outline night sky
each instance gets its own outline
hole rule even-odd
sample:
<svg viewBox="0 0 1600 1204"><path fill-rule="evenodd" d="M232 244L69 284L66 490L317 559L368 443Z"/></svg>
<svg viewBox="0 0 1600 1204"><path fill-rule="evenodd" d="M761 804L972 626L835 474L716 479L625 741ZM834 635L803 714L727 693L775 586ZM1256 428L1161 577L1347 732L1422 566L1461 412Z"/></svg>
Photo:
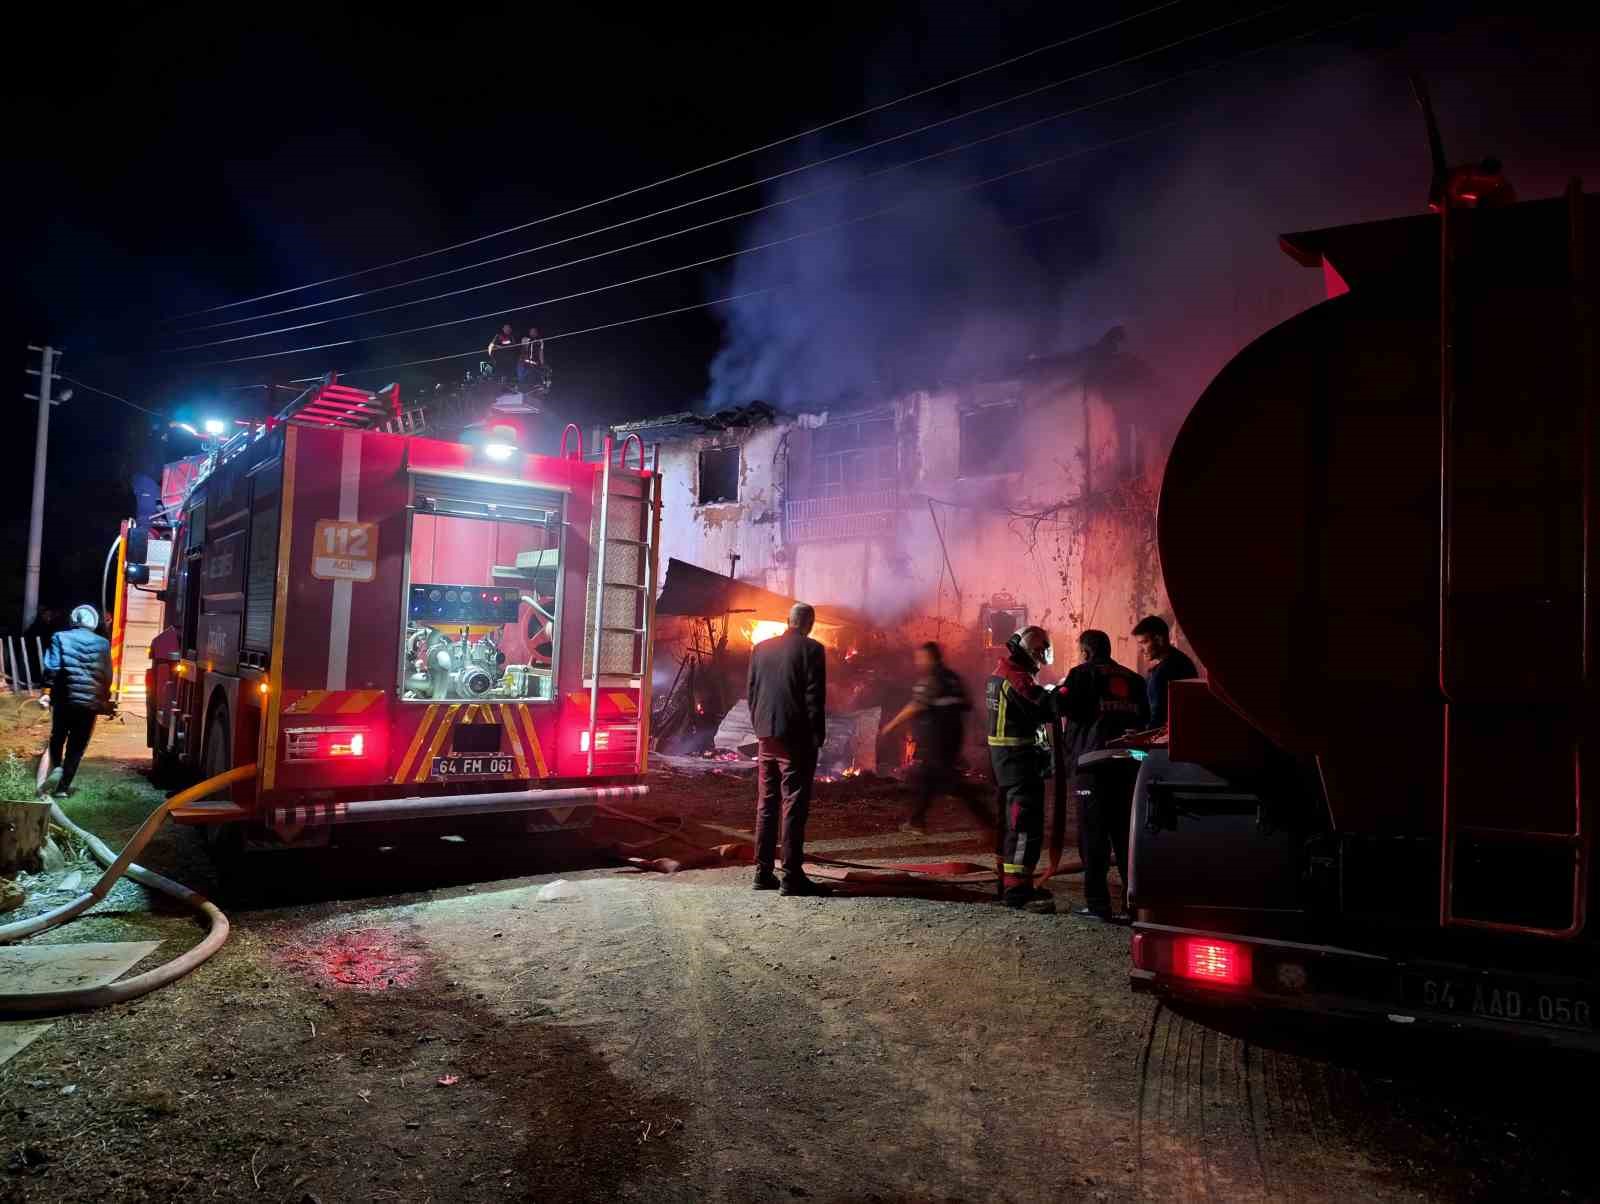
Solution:
<svg viewBox="0 0 1600 1204"><path fill-rule="evenodd" d="M1184 0L1107 32L846 125L615 203L404 266L177 323L163 319L415 255L633 188L1155 6L1040 4L654 6L625 18L591 5L374 6L327 2L312 6L39 6L13 22L6 93L13 167L10 319L15 394L31 389L25 343L65 346L64 373L170 416L259 415L267 381L375 367L480 348L504 319L551 335L705 301L803 273L809 243L450 328L241 364L205 362L378 334L589 289L751 246L773 226L741 221L475 293L189 353L163 350L406 301L575 258L790 196L805 178L742 192L565 246L337 305L193 334L181 330L405 281L631 218L835 154L1269 9ZM907 260L923 270L882 295L898 319L882 338L940 343L978 308L1027 308L1003 340L1006 353L1063 350L1120 321L1147 319L1146 347L1192 335L1175 316L1206 308L1222 273L1242 297L1229 260L1201 259L1196 243L1251 245L1235 271L1253 274L1279 231L1416 210L1427 190L1421 132L1404 85L1412 66L1429 74L1455 160L1498 152L1524 196L1545 195L1572 171L1597 177L1593 37L1541 17L1460 16L1462 6L1409 6L1321 31L1368 6L1293 3L1209 36L850 159L848 171L815 177L846 189L865 173L1266 46L1258 55L908 171L894 187L927 191L1123 138L1127 143L981 190L981 211L947 208L866 243L827 242L834 259L891 276ZM164 422L82 388L52 416L43 602L69 604L96 594L100 559L130 501L128 477L187 447L160 441ZM727 313L712 308L549 343L559 414L584 424L704 404ZM32 449L32 404L20 401L0 501L8 570L0 576L0 631L17 621ZM408 394L467 369L461 360L350 377L368 388L399 379ZM813 289L795 304L825 326L831 294ZM1195 172L1223 172L1224 185L1192 188ZM973 232L1003 231L1004 257ZM823 224L841 216L837 197L816 213Z"/></svg>

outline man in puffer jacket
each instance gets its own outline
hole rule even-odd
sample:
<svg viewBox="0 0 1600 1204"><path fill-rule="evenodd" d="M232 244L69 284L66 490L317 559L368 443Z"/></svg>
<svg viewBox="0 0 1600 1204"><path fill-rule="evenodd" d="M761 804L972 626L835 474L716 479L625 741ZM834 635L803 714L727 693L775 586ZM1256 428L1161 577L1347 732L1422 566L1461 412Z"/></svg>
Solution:
<svg viewBox="0 0 1600 1204"><path fill-rule="evenodd" d="M71 612L71 627L53 636L44 658L44 679L51 689L52 727L48 748L39 765L36 783L41 795L53 766L60 765L63 772L55 792L57 797L67 797L81 759L91 737L97 715L108 711L111 682L110 643L98 633L99 617L93 606L81 605Z"/></svg>

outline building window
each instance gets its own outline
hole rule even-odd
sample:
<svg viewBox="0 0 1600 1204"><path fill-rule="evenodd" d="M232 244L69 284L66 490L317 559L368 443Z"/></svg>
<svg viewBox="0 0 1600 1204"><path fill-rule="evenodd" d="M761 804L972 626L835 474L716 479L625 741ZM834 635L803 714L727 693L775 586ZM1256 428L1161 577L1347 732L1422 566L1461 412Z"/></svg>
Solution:
<svg viewBox="0 0 1600 1204"><path fill-rule="evenodd" d="M1022 406L1016 401L1002 404L990 405L961 413L960 421L959 476L964 478L994 475L1019 471Z"/></svg>
<svg viewBox="0 0 1600 1204"><path fill-rule="evenodd" d="M897 480L897 453L894 420L886 417L828 422L813 431L809 444L809 456L791 457L789 486L791 495L797 498L852 496L895 490Z"/></svg>
<svg viewBox="0 0 1600 1204"><path fill-rule="evenodd" d="M739 500L740 451L739 447L708 449L701 451L699 457L699 488L698 499L700 504L735 502Z"/></svg>

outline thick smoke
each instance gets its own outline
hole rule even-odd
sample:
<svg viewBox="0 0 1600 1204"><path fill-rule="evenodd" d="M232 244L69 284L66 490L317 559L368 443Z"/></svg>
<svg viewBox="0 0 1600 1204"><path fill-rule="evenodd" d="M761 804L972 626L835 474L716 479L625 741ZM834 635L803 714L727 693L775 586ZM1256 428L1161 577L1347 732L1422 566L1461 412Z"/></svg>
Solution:
<svg viewBox="0 0 1600 1204"><path fill-rule="evenodd" d="M1118 325L1127 331L1126 347L1163 381L1160 421L1177 421L1220 367L1248 341L1324 296L1321 274L1294 265L1277 246L1282 233L1423 212L1429 173L1423 130L1405 73L1418 65L1429 75L1451 162L1498 154L1523 199L1558 194L1568 174L1597 175L1593 133L1571 109L1572 97L1585 96L1592 53L1551 50L1515 70L1495 48L1503 36L1492 26L1409 49L1405 61L1316 46L1257 61L1195 94L1162 96L1164 106L1089 130L1073 122L1044 126L1024 140L998 140L981 166L963 156L871 181L853 172L806 173L787 182L793 190L839 189L775 211L747 236L748 247L926 196L906 209L737 260L727 291L774 290L726 308L724 346L711 368L710 402L718 407L761 398L789 407L817 408L1013 369L1026 357L1084 348ZM1179 126L1109 155L1097 154L993 188L949 192L949 185L1168 122ZM1060 221L1029 229L1032 217L1051 208L1068 210Z"/></svg>
<svg viewBox="0 0 1600 1204"><path fill-rule="evenodd" d="M1004 216L975 191L959 191L965 179L934 171L902 173L872 181L853 169L800 176L787 197L821 192L766 214L749 233L749 247L830 226L834 229L737 260L728 291L773 290L728 307L724 346L711 365L710 403L721 407L759 398L787 407L820 407L861 396L886 396L903 389L972 374L1029 353L1053 326L1053 291L1047 274L1031 259ZM862 222L853 219L889 207L895 212Z"/></svg>

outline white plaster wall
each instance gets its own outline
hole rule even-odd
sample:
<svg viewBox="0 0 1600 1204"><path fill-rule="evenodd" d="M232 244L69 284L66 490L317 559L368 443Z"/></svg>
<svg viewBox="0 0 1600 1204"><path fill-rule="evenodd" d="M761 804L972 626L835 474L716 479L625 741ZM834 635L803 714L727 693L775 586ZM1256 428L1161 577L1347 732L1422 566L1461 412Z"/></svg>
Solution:
<svg viewBox="0 0 1600 1204"><path fill-rule="evenodd" d="M738 577L813 603L861 609L885 625L906 624L924 638L947 638L954 628L975 626L981 606L997 593L1009 593L1065 646L1082 627L1098 627L1110 633L1117 659L1132 665L1136 657L1129 630L1140 616L1134 599L1141 555L1147 576L1154 566L1154 551L1104 517L1088 527L1068 516L1033 524L1006 511L1030 512L1081 496L1085 437L1093 444L1094 479L1103 483L1118 471L1120 436L1114 410L1091 394L1086 425L1084 391L1078 385L1027 388L1002 383L975 390L910 394L896 402L906 500L893 538L844 539L782 547L781 444L792 423L817 424L821 415L806 415L748 432L709 436L664 446L662 552L721 573L728 571L728 551L739 552ZM960 477L960 414L969 404L1021 400L1024 420L1007 437L994 474ZM695 504L699 451L742 441L740 502L705 506ZM1167 606L1156 574L1156 610ZM1085 571L1085 538L1094 545ZM934 513L945 539L941 550Z"/></svg>
<svg viewBox="0 0 1600 1204"><path fill-rule="evenodd" d="M723 574L729 570L729 552L741 555L735 575L766 586L768 569L776 566L782 531L781 516L774 479L774 456L785 427L767 426L752 432L736 432L667 444L661 447L663 486L661 549L663 567L671 556ZM697 501L699 452L705 448L741 445L739 502L701 506ZM775 469L780 478L783 468L781 456Z"/></svg>

